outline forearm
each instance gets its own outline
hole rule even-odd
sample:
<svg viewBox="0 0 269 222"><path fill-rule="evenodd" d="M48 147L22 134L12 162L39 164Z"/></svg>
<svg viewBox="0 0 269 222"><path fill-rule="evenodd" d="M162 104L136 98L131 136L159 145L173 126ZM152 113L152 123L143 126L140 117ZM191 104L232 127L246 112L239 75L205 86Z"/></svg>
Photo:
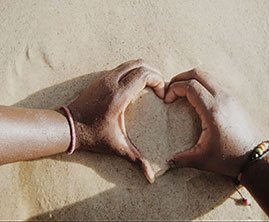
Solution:
<svg viewBox="0 0 269 222"><path fill-rule="evenodd" d="M53 110L31 109L27 109L12 107L0 106L0 164L10 163L18 161L34 159L59 153L66 151L68 149L70 142L70 131L67 119L60 113Z"/></svg>
<svg viewBox="0 0 269 222"><path fill-rule="evenodd" d="M257 161L257 162L250 166L243 172L242 177L241 183L244 185L255 199L267 214L268 216L269 214L269 162L269 156L266 157Z"/></svg>

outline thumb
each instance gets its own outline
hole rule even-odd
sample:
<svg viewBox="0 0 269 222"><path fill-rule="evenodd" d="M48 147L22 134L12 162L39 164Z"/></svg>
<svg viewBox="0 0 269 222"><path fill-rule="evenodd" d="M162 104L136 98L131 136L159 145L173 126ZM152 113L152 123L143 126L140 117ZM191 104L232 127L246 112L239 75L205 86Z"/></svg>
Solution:
<svg viewBox="0 0 269 222"><path fill-rule="evenodd" d="M184 167L200 169L201 162L203 157L200 154L198 145L196 145L191 148L185 151L181 152L179 152L174 155L167 161L171 169L172 168L186 168Z"/></svg>
<svg viewBox="0 0 269 222"><path fill-rule="evenodd" d="M150 164L148 160L144 157L142 155L138 149L131 141L128 137L126 138L128 146L128 150L133 154L128 156L131 157L136 156L134 157L136 157L133 161L132 158L130 158L133 162L137 163L139 167L140 167L143 172L143 173L149 182L150 183L152 184L155 180L155 175L151 165ZM129 153L128 151L127 155Z"/></svg>
<svg viewBox="0 0 269 222"><path fill-rule="evenodd" d="M139 164L145 176L149 182L150 183L152 184L155 180L155 175L153 170L148 160L143 157L142 156L139 160L140 164Z"/></svg>
<svg viewBox="0 0 269 222"><path fill-rule="evenodd" d="M124 114L120 115L120 119L119 123L120 123L119 127L114 128L113 133L110 133L111 141L113 149L118 155L126 159L131 162L137 163L142 170L145 176L150 183L153 183L155 180L155 176L152 167L146 158L144 158L137 147L133 144L128 135L126 131L124 119Z"/></svg>
<svg viewBox="0 0 269 222"><path fill-rule="evenodd" d="M150 183L152 183L155 181L155 177L153 169L148 160L144 157L142 155L138 149L131 141L127 135L122 134L120 138L119 134L116 141L115 139L112 146L115 153L131 162L138 164L138 165L143 172L145 176Z"/></svg>

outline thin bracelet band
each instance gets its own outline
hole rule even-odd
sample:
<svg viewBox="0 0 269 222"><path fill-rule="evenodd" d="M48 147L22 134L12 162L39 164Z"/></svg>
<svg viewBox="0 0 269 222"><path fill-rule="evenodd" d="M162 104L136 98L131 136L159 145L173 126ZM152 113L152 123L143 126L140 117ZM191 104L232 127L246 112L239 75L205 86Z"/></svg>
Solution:
<svg viewBox="0 0 269 222"><path fill-rule="evenodd" d="M70 131L71 139L70 145L66 152L67 152L68 155L70 155L75 151L76 145L76 135L75 126L72 114L71 113L71 112L68 107L64 106L60 107L60 109L62 109L66 114L68 122L70 127Z"/></svg>

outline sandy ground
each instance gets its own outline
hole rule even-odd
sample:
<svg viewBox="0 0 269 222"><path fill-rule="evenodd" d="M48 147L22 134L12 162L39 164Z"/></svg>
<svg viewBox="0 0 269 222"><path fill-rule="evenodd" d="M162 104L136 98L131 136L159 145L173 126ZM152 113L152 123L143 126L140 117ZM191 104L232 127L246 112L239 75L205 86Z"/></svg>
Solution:
<svg viewBox="0 0 269 222"><path fill-rule="evenodd" d="M53 108L72 99L77 92L99 75L101 71L109 69L127 60L143 57L150 64L160 69L167 82L174 74L196 66L201 66L213 75L241 99L242 103L269 137L269 92L268 88L269 76L269 39L268 32L269 1L230 0L214 1L147 0L119 1L115 0L63 1L30 1L0 0L0 104L33 107ZM227 179L189 169L174 170L163 175L153 185L149 185L138 169L126 161L116 157L103 156L90 153L77 153L71 156L63 154L40 160L6 165L0 167L0 220L12 219L75 220L82 219L186 219L191 220L208 219L268 219L254 201L252 207L237 206L234 200L240 197L235 193L231 182ZM193 111L184 100L179 101L171 106L166 106L150 92L146 92L127 109L127 126L131 138L158 168L161 160L176 150L186 149L194 143L199 129L199 123ZM243 193L249 196L246 190L242 189Z"/></svg>

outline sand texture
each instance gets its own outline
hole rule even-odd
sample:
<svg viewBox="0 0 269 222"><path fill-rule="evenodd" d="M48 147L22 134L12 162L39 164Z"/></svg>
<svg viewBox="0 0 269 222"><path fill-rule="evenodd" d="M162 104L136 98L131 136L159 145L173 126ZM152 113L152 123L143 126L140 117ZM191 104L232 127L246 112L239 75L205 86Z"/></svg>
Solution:
<svg viewBox="0 0 269 222"><path fill-rule="evenodd" d="M126 128L129 136L141 152L149 161L155 173L156 177L160 176L168 170L168 165L166 161L174 154L180 151L190 148L199 139L199 135L201 131L200 121L195 111L185 99L179 99L171 105L165 105L162 100L156 97L151 90L144 90L138 98L129 105L125 113Z"/></svg>
<svg viewBox="0 0 269 222"><path fill-rule="evenodd" d="M82 89L105 70L111 69L124 61L137 58L143 58L151 65L159 69L166 81L179 72L198 66L208 71L237 96L269 138L269 37L268 33L269 1L233 0L185 0L140 0L89 0L81 1L27 0L23 1L11 0L0 0L0 104L37 108L53 108L69 101ZM68 220L135 219L182 220L221 219L262 220L268 218L254 201L251 207L236 206L234 199L240 198L228 179L191 169L181 169L170 171L158 178L154 184L149 185L143 175L135 166L120 158L83 152L78 152L71 156L64 154L34 161L5 165L0 167L0 220L18 219L27 220ZM153 165L156 172L166 167L164 160L174 152L186 149L194 144L199 134L199 121L194 111L185 100L181 99L168 107L149 90L145 90L126 110L126 123L129 136ZM242 188L243 193L249 198L248 192Z"/></svg>

